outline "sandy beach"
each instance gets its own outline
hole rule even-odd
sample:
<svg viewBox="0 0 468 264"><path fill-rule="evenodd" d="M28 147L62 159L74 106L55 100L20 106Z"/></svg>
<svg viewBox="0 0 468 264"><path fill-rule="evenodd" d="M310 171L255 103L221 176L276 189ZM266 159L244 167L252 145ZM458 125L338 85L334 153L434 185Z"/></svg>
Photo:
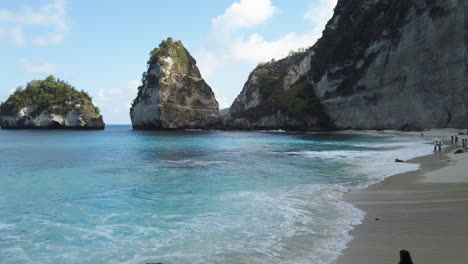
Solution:
<svg viewBox="0 0 468 264"><path fill-rule="evenodd" d="M392 176L381 182L358 191L352 192L346 195L345 199L367 213L362 224L357 226L351 233L353 239L335 263L341 264L368 263L399 263L399 250L404 249L410 251L414 263L436 264L445 263L464 264L468 263L468 184L468 153L454 154L455 146L447 146L441 154L435 154L416 158L407 162L420 164L420 170ZM455 135L460 130L434 130L423 132L428 141L434 138L440 138L450 145L450 135ZM387 131L378 133L420 136L421 132L404 132Z"/></svg>

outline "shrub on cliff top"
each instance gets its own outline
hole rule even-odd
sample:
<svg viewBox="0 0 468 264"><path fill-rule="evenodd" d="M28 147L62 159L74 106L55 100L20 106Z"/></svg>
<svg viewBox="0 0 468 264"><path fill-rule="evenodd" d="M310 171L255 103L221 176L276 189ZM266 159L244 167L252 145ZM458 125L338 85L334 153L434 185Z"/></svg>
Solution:
<svg viewBox="0 0 468 264"><path fill-rule="evenodd" d="M188 56L187 52L183 46L181 41L175 41L170 37L166 38L168 39L162 41L157 48L154 48L150 53L150 58L148 62L147 61L148 68L163 57L169 56L174 59L175 63L176 70L182 70L188 61Z"/></svg>

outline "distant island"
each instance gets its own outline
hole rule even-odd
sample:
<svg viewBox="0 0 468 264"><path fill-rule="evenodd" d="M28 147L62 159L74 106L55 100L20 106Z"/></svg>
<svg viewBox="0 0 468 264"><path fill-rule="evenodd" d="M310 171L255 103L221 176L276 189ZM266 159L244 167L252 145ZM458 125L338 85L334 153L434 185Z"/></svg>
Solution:
<svg viewBox="0 0 468 264"><path fill-rule="evenodd" d="M20 87L4 102L0 106L0 125L2 129L33 129L37 128L56 129L104 129L103 118L98 107L94 106L91 97L85 91L78 91L72 86L63 80L57 79L52 75L42 80L35 80L28 83L24 89Z"/></svg>

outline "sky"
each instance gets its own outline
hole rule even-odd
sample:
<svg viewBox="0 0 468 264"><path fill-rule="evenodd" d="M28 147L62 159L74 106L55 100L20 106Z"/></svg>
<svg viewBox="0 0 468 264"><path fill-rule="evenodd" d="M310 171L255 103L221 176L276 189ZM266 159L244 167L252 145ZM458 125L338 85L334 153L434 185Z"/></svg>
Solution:
<svg viewBox="0 0 468 264"><path fill-rule="evenodd" d="M181 41L195 59L203 77L213 90L221 108L229 107L241 90L250 73L258 63L283 58L291 51L312 46L320 36L336 5L336 0L203 0L193 1L141 0L135 1L119 0L0 0L0 101L5 101L18 86L24 86L31 80L42 79L51 74L66 81L79 90L85 90L92 96L94 104L99 107L107 124L130 124L129 112L130 104L134 99L151 50L168 37Z"/></svg>

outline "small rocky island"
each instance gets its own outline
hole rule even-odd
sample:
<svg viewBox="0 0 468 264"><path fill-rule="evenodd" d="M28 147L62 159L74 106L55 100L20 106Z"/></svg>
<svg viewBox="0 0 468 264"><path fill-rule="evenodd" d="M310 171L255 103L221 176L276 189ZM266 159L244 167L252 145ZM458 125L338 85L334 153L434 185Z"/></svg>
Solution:
<svg viewBox="0 0 468 264"><path fill-rule="evenodd" d="M54 129L104 129L104 123L98 107L94 106L90 97L85 91L78 91L72 86L63 80L57 79L52 75L43 80L36 80L29 82L25 88L20 87L4 102L0 106L0 125L2 129L33 129L37 128Z"/></svg>
<svg viewBox="0 0 468 264"><path fill-rule="evenodd" d="M148 69L142 76L142 84L138 89L138 95L134 100L130 112L133 129L174 129L197 128L209 128L214 126L219 120L218 112L219 108L218 103L212 90L202 78L195 60L188 52L180 41L174 41L171 37L166 40L161 42L159 46L150 52L150 58L147 63Z"/></svg>

